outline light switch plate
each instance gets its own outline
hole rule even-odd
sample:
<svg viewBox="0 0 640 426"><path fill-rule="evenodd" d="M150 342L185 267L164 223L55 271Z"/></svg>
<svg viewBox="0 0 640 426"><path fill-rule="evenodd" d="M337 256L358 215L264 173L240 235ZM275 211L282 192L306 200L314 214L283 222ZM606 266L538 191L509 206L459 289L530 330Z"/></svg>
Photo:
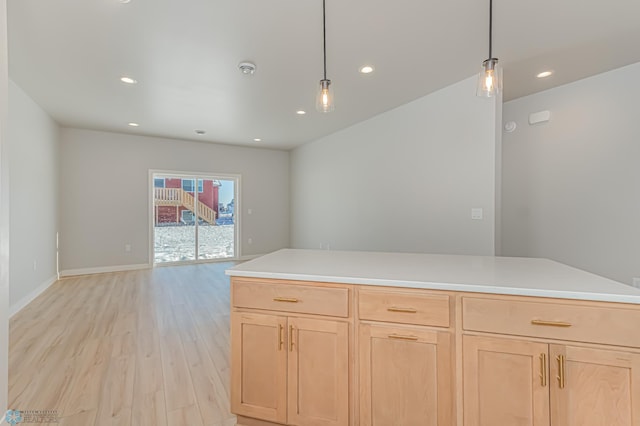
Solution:
<svg viewBox="0 0 640 426"><path fill-rule="evenodd" d="M481 208L472 208L471 211L471 218L474 220L482 220L483 218L483 209Z"/></svg>
<svg viewBox="0 0 640 426"><path fill-rule="evenodd" d="M640 277L634 277L632 280L632 286L640 289Z"/></svg>

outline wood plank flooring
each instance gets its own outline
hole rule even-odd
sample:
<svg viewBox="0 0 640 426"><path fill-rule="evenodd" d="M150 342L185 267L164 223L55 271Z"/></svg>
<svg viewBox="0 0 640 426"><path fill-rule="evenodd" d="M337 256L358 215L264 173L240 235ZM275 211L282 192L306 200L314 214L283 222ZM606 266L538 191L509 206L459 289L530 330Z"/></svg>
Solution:
<svg viewBox="0 0 640 426"><path fill-rule="evenodd" d="M67 278L60 280L10 320L9 393L10 408L20 410L57 410L61 417L58 424L76 426L104 425L165 426L235 426L235 416L229 412L229 281L223 271L234 264L226 262L160 268Z"/></svg>

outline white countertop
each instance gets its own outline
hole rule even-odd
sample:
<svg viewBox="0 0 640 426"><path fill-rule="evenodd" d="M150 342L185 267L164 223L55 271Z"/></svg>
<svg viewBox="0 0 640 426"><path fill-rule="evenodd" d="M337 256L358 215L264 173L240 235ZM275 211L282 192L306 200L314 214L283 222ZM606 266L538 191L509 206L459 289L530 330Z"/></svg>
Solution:
<svg viewBox="0 0 640 426"><path fill-rule="evenodd" d="M225 274L233 276L386 286L517 295L617 302L640 304L640 290L630 286L547 259L479 256L395 253L283 249L238 265L227 270Z"/></svg>

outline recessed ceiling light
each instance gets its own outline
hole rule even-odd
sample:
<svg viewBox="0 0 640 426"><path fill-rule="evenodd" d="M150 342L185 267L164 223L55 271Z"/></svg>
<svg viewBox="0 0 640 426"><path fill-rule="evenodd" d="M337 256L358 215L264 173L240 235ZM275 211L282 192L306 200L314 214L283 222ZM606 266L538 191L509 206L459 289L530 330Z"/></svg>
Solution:
<svg viewBox="0 0 640 426"><path fill-rule="evenodd" d="M372 73L374 70L375 69L371 66L367 65L362 67L361 67L359 71L360 73L367 74Z"/></svg>
<svg viewBox="0 0 640 426"><path fill-rule="evenodd" d="M139 123L131 122L129 122L128 125L132 127L139 127Z"/></svg>
<svg viewBox="0 0 640 426"><path fill-rule="evenodd" d="M238 64L238 66L239 70L245 75L253 75L255 72L257 68L255 64L250 62L242 62Z"/></svg>
<svg viewBox="0 0 640 426"><path fill-rule="evenodd" d="M137 80L136 80L130 77L124 76L120 78L120 81L127 84L137 84Z"/></svg>
<svg viewBox="0 0 640 426"><path fill-rule="evenodd" d="M118 0L119 2L124 4L127 3L128 3L132 0Z"/></svg>
<svg viewBox="0 0 640 426"><path fill-rule="evenodd" d="M537 74L537 78L545 78L551 76L553 73L553 71L552 71L548 70L550 71L539 72L541 73Z"/></svg>
<svg viewBox="0 0 640 426"><path fill-rule="evenodd" d="M305 115L306 113L307 112L303 110L300 110L296 111L296 114L301 115Z"/></svg>
<svg viewBox="0 0 640 426"><path fill-rule="evenodd" d="M195 130L195 133L198 135L202 135L206 134L206 131L204 130L197 129L199 130Z"/></svg>
<svg viewBox="0 0 640 426"><path fill-rule="evenodd" d="M256 142L260 142L263 140L260 138L254 138L253 140Z"/></svg>

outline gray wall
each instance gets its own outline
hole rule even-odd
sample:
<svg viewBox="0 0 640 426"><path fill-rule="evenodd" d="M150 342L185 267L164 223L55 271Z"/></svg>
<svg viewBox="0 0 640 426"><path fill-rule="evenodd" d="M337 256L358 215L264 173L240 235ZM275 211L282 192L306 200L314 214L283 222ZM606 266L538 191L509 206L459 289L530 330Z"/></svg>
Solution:
<svg viewBox="0 0 640 426"><path fill-rule="evenodd" d="M475 76L451 86L292 151L291 163L292 209L292 246L298 248L320 248L329 245L331 249L472 254L490 255L494 253L495 208L496 120L496 99L482 99L475 97ZM484 220L470 220L472 207L484 208Z"/></svg>
<svg viewBox="0 0 640 426"><path fill-rule="evenodd" d="M12 309L17 305L21 306L30 301L32 295L42 285L53 282L56 278L56 236L58 220L58 173L59 129L57 124L16 84L9 82L9 115L8 138L10 165L10 302Z"/></svg>
<svg viewBox="0 0 640 426"><path fill-rule="evenodd" d="M9 225L8 220L9 216L8 167L7 144L7 125L8 115L7 110L8 86L7 23L6 0L0 0L0 414L5 413L7 408L8 378L8 323L9 301Z"/></svg>
<svg viewBox="0 0 640 426"><path fill-rule="evenodd" d="M546 257L626 283L632 283L632 277L640 277L640 121L638 116L640 95L640 63L625 67L504 104L503 122L514 121L519 125L515 132L503 134L502 254L512 256ZM552 116L549 123L530 126L527 122L529 113L550 109Z"/></svg>
<svg viewBox="0 0 640 426"><path fill-rule="evenodd" d="M61 196L60 231L61 271L145 264L149 262L149 189L148 174L150 169L189 172L241 174L241 201L242 205L241 232L243 238L242 255L263 254L289 246L289 153L284 151L229 146L66 128L61 130L61 149L60 192ZM125 244L132 244L132 250L128 254L124 250ZM246 215L247 209L253 209L253 215ZM247 245L247 238L252 238L253 244Z"/></svg>

